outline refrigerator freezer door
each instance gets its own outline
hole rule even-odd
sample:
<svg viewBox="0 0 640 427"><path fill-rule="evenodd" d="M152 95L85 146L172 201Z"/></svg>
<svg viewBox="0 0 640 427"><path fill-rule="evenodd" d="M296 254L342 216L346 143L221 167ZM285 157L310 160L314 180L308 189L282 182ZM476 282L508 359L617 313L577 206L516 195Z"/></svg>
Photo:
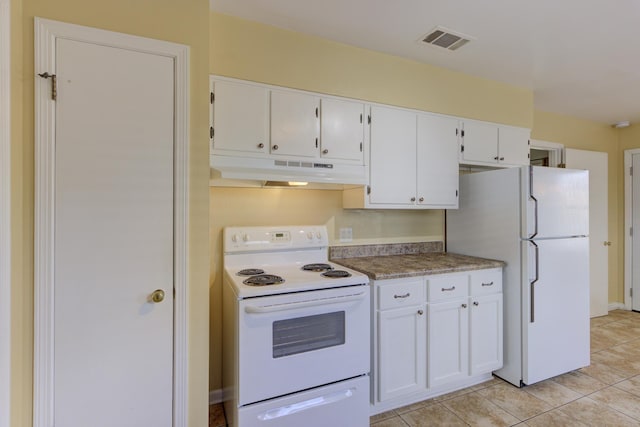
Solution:
<svg viewBox="0 0 640 427"><path fill-rule="evenodd" d="M522 238L528 239L533 238L537 239L546 238L577 236L587 236L589 232L588 218L589 206L589 192L588 171L541 167L521 167L524 200L523 201L526 220L522 220Z"/></svg>
<svg viewBox="0 0 640 427"><path fill-rule="evenodd" d="M554 239L522 242L525 267L523 271L523 320L523 382L528 385L589 365L590 361L589 276L589 238L578 238Z"/></svg>

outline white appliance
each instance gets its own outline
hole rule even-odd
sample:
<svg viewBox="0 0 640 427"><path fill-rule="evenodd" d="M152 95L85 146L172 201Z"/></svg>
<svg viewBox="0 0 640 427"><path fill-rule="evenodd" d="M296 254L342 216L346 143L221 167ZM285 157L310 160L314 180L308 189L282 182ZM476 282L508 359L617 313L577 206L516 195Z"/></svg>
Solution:
<svg viewBox="0 0 640 427"><path fill-rule="evenodd" d="M527 385L589 365L590 360L588 197L588 171L526 166L522 167L468 174L460 177L460 199L459 210L446 212L447 251L507 261L504 271L504 367L494 373L517 386Z"/></svg>
<svg viewBox="0 0 640 427"><path fill-rule="evenodd" d="M225 409L229 426L247 427L262 426L369 426L370 318L370 296L367 276L357 272L328 262L328 234L325 226L283 226L279 227L228 227L224 229L223 330L223 378Z"/></svg>

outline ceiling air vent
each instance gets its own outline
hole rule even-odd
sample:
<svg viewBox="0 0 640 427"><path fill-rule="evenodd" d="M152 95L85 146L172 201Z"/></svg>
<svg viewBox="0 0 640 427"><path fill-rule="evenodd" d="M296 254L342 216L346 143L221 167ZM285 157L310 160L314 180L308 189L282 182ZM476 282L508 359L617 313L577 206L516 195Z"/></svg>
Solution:
<svg viewBox="0 0 640 427"><path fill-rule="evenodd" d="M463 46L473 39L472 37L465 35L461 33L452 31L443 27L437 27L421 38L421 41L427 44L453 51Z"/></svg>

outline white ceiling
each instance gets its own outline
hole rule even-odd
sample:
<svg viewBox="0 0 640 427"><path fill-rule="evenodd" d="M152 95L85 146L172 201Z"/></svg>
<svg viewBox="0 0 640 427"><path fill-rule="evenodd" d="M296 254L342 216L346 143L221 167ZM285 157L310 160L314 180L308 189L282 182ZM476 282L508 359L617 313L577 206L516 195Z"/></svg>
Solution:
<svg viewBox="0 0 640 427"><path fill-rule="evenodd" d="M640 0L344 0L210 0L210 9L226 14L381 52L392 54L482 77L532 89L534 93L535 108L610 124L626 120L640 123ZM474 37L473 41L453 53L418 43L418 39L438 25Z"/></svg>

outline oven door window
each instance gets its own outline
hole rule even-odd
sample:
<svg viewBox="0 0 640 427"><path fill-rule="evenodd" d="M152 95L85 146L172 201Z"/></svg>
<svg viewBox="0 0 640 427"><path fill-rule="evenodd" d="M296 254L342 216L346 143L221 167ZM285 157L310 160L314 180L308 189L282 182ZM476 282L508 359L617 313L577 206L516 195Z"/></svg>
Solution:
<svg viewBox="0 0 640 427"><path fill-rule="evenodd" d="M339 311L330 313L287 319L273 322L273 358L278 358L345 344L345 311Z"/></svg>

